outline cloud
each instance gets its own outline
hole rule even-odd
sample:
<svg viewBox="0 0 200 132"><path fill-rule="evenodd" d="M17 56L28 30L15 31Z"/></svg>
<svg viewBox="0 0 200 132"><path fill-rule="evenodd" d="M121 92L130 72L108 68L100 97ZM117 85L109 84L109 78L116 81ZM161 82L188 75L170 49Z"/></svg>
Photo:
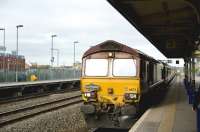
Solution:
<svg viewBox="0 0 200 132"><path fill-rule="evenodd" d="M134 48L136 48L156 58L165 58L155 47L151 45L149 41L144 38L140 33L107 2L102 0L55 0L36 0L32 1L22 0L1 0L0 3L0 27L6 27L6 42L7 48L9 52L16 49L16 25L21 24L25 27L19 29L19 53L25 55L27 62L37 62L41 64L49 64L50 60L51 36L52 34L56 34L59 36L54 39L54 47L60 49L60 63L63 64L71 65L73 61L73 41L78 40L79 42L76 47L76 51L77 60L81 61L81 57L85 50L87 50L90 46L95 45L101 42L106 40L111 39L124 43ZM0 35L0 45L1 41L2 32Z"/></svg>

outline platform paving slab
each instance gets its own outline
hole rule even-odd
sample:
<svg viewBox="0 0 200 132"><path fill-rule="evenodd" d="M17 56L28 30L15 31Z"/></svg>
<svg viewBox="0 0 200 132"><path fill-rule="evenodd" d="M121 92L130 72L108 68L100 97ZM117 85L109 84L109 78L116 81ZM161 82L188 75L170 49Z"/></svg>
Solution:
<svg viewBox="0 0 200 132"><path fill-rule="evenodd" d="M172 86L170 87L168 92L165 98L162 103L147 110L144 114L133 126L129 131L130 132L196 132L196 112L192 111L192 106L188 104L188 98L184 87L183 82L181 77L177 77Z"/></svg>

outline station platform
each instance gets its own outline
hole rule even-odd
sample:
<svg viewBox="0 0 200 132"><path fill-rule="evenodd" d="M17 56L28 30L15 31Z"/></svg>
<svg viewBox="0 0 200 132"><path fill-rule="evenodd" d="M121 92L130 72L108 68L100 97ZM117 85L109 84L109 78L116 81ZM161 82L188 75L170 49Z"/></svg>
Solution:
<svg viewBox="0 0 200 132"><path fill-rule="evenodd" d="M134 125L129 131L130 132L195 132L197 131L196 122L196 112L192 110L192 106L188 104L188 99L186 91L184 87L183 80L184 79L178 76L175 79L172 83L172 84L169 88L169 90L164 100L160 104L149 109L145 112L142 116Z"/></svg>
<svg viewBox="0 0 200 132"><path fill-rule="evenodd" d="M19 86L26 85L30 85L45 84L55 83L64 82L78 81L81 79L76 79L78 78L74 79L64 79L60 80L62 79L58 80L49 80L35 81L21 82L15 82L1 83L0 85L0 89L3 88L10 87Z"/></svg>

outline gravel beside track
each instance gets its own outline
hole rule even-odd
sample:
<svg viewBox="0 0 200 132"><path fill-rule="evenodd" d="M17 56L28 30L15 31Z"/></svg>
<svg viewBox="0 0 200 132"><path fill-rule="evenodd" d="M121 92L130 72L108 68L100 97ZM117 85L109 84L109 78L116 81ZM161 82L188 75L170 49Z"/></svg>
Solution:
<svg viewBox="0 0 200 132"><path fill-rule="evenodd" d="M77 96L75 95L80 95L80 92L79 91L75 91L73 92L69 92L56 94L52 94L48 96L45 96L37 98L28 99L20 101L7 103L5 104L0 104L0 113L10 111L16 109L23 108L37 104L42 103L49 102L50 100L52 101L68 97Z"/></svg>
<svg viewBox="0 0 200 132"><path fill-rule="evenodd" d="M47 102L40 103L34 104L34 105L23 108L13 109L14 110L9 110L5 112L0 113L0 126L1 126L13 123L23 119L33 117L35 115L36 115L50 111L61 108L72 105L82 102L81 95L77 95L73 96L67 97L61 99L53 100L53 101L51 100Z"/></svg>
<svg viewBox="0 0 200 132"><path fill-rule="evenodd" d="M82 103L82 101L79 90L74 92L70 92L59 94L53 94L48 96L36 98L20 101L0 105L0 113L5 113L9 111L13 111L17 109L21 109L39 104L44 104L48 102L52 102L56 100L62 100L62 99L74 97L72 100L66 101L66 104L72 103L71 105L57 109L49 111L50 112L40 113L30 117L32 118L27 118L19 120L0 126L0 132L87 132L87 127L83 116L81 112L80 111L80 106ZM31 110L29 111L24 111L13 116L12 118L16 118L19 116L23 116L29 114L35 110ZM10 116L10 114L0 117L0 122L6 120L7 116ZM51 104L47 107L53 107L58 106L63 104L61 103ZM41 107L38 111L36 108L35 112L39 111L42 109L46 110L47 106L46 108ZM77 101L78 102L74 104L73 103Z"/></svg>
<svg viewBox="0 0 200 132"><path fill-rule="evenodd" d="M49 91L39 93L35 93L24 95L17 97L16 97L0 98L0 105L5 104L6 104L19 101L27 100L31 99L38 98L51 95L54 94L64 93L68 92L79 91L81 90L78 88L74 88L72 89L68 89L53 91L51 91L47 92Z"/></svg>
<svg viewBox="0 0 200 132"><path fill-rule="evenodd" d="M80 111L80 107L81 103L74 105L57 110L38 115L28 119L5 126L4 125L1 129L0 127L0 132L87 132L86 124L84 120L84 118Z"/></svg>

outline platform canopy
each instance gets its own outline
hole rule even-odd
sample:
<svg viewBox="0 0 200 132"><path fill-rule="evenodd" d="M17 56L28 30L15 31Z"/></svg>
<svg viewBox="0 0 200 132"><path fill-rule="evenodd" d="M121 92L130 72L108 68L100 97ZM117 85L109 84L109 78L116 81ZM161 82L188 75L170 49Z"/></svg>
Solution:
<svg viewBox="0 0 200 132"><path fill-rule="evenodd" d="M193 50L198 47L198 41L200 37L200 0L108 0L108 2L124 16L135 28L141 32L144 36L168 58L182 58L191 56Z"/></svg>

